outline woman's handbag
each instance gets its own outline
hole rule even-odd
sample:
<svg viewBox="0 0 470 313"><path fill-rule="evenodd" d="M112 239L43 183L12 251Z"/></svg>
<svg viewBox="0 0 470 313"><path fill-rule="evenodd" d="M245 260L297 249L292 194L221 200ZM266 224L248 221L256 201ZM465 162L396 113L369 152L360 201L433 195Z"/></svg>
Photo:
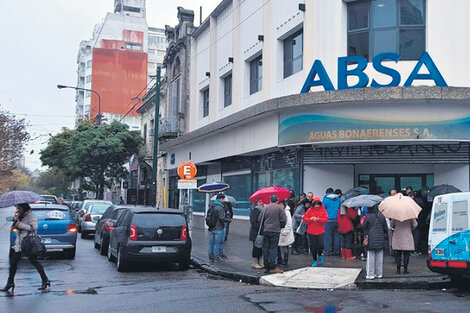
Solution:
<svg viewBox="0 0 470 313"><path fill-rule="evenodd" d="M264 237L265 236L261 235L261 230L264 226L264 221L265 211L264 209L259 229L255 240L253 245L257 248L262 248L263 246L264 241Z"/></svg>
<svg viewBox="0 0 470 313"><path fill-rule="evenodd" d="M308 225L308 224L302 220L301 221L298 227L296 228L295 233L299 234L300 235L304 235L307 229Z"/></svg>
<svg viewBox="0 0 470 313"><path fill-rule="evenodd" d="M46 248L44 243L41 237L37 235L30 235L32 236L27 236L22 240L21 245L21 251L24 256L33 257L41 256L46 253Z"/></svg>

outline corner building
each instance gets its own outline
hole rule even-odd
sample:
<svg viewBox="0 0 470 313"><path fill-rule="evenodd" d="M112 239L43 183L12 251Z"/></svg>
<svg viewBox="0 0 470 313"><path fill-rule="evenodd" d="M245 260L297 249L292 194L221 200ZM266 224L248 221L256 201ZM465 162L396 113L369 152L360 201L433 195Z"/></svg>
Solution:
<svg viewBox="0 0 470 313"><path fill-rule="evenodd" d="M293 1L271 0L225 0L219 5L192 35L191 52L189 114L185 115L188 128L177 137L160 144L165 167L169 206L179 206L176 169L181 162L190 160L198 166L198 184L221 180L229 183L233 188L226 192L238 200L234 206L235 220L231 231L247 234L250 194L263 186L278 185L300 192L313 191L315 195L323 196L327 186L344 190L362 185L375 194L386 193L391 189L412 186L415 190L440 184L452 184L463 190L469 190L470 88L468 46L464 39L470 30L465 12L470 12L470 1L422 0L317 0ZM206 196L193 191L190 197L198 224L203 225L203 216L208 204ZM323 74L315 70L314 85L306 94L301 92L316 59L324 67ZM353 75L357 59L347 59L341 63L338 58L358 56L365 67L366 82ZM382 59L378 64L395 71L392 76L372 63L382 52L400 56L398 60ZM372 81L389 87L371 88ZM326 88L326 74L334 88Z"/></svg>

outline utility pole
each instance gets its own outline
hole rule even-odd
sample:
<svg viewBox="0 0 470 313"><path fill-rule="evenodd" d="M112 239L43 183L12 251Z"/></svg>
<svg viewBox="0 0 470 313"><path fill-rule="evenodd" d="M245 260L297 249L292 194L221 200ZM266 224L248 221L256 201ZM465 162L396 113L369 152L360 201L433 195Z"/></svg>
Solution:
<svg viewBox="0 0 470 313"><path fill-rule="evenodd" d="M153 159L152 170L153 168L152 177L152 183L151 194L152 198L151 203L152 205L156 206L157 184L158 157L158 146L159 142L158 138L159 128L159 124L160 120L159 115L160 93L161 67L157 66L156 80L155 103L155 107L154 130L154 142Z"/></svg>

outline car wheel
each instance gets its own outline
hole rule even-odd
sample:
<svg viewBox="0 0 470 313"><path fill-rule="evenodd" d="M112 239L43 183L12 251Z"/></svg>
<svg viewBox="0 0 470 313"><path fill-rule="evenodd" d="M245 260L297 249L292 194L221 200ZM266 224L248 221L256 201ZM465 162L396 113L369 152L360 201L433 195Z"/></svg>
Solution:
<svg viewBox="0 0 470 313"><path fill-rule="evenodd" d="M76 254L76 247L73 248L64 250L65 257L68 259L74 259Z"/></svg>
<svg viewBox="0 0 470 313"><path fill-rule="evenodd" d="M125 259L123 255L123 249L121 248L118 249L117 262L116 260L117 271L122 272L124 272L128 270L128 263Z"/></svg>
<svg viewBox="0 0 470 313"><path fill-rule="evenodd" d="M100 242L100 247L99 249L100 255L107 255L108 249L108 244L103 240L103 236L102 235Z"/></svg>
<svg viewBox="0 0 470 313"><path fill-rule="evenodd" d="M100 245L96 242L96 236L95 234L94 245L95 250L96 249L100 249Z"/></svg>
<svg viewBox="0 0 470 313"><path fill-rule="evenodd" d="M111 244L108 245L107 257L108 261L112 262L115 261L115 257L112 255L111 248Z"/></svg>
<svg viewBox="0 0 470 313"><path fill-rule="evenodd" d="M78 233L81 233L82 231L80 224L79 224L77 228Z"/></svg>
<svg viewBox="0 0 470 313"><path fill-rule="evenodd" d="M464 278L465 277L457 276L450 276L451 281L454 287L455 287L458 289L466 289L470 288L468 286L469 280Z"/></svg>
<svg viewBox="0 0 470 313"><path fill-rule="evenodd" d="M81 237L82 239L86 239L88 234L84 231L81 232Z"/></svg>
<svg viewBox="0 0 470 313"><path fill-rule="evenodd" d="M190 259L188 259L190 258L186 259L178 263L179 270L188 270L190 266Z"/></svg>

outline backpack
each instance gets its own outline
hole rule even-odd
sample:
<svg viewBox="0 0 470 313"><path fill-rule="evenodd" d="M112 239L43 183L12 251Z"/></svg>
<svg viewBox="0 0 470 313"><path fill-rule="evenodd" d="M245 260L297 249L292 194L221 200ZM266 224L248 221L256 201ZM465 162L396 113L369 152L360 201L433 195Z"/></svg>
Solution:
<svg viewBox="0 0 470 313"><path fill-rule="evenodd" d="M205 218L206 225L210 228L208 229L211 230L217 225L218 219L218 215L216 210L215 205L211 205L208 210L207 214Z"/></svg>

